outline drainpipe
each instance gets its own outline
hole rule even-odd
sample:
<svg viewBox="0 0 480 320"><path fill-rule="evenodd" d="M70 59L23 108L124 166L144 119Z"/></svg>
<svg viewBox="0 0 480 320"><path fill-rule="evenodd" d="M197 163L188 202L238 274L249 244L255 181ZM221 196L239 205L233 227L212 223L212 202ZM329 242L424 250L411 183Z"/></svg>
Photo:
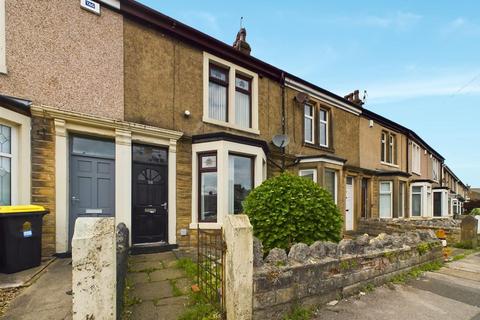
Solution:
<svg viewBox="0 0 480 320"><path fill-rule="evenodd" d="M281 119L282 125L282 134L285 135L286 133L286 117L285 96L285 76L284 72L282 72L281 77L282 98L282 121ZM282 172L286 171L285 170L285 160L286 156L285 151L285 147L281 147L282 163Z"/></svg>

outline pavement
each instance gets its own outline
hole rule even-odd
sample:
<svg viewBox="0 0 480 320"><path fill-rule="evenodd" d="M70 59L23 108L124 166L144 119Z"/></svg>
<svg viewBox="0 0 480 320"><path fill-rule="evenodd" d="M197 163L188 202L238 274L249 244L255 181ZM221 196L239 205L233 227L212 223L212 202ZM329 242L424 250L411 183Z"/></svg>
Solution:
<svg viewBox="0 0 480 320"><path fill-rule="evenodd" d="M11 274L0 273L0 289L6 289L17 288L25 286L29 286L41 272L49 266L56 258L51 257L47 257L42 259L40 266L22 271Z"/></svg>
<svg viewBox="0 0 480 320"><path fill-rule="evenodd" d="M56 259L47 266L38 274L34 277L33 282L26 287L22 288L20 292L10 304L2 320L68 320L72 319L72 307L71 284L72 279L71 274L72 267L71 264L71 259Z"/></svg>
<svg viewBox="0 0 480 320"><path fill-rule="evenodd" d="M395 285L391 284L376 288L373 292L348 298L333 306L327 306L317 311L314 319L321 320L419 320L480 320L480 252L454 262L447 263L445 267L436 272L427 272L418 279L411 281L404 285Z"/></svg>
<svg viewBox="0 0 480 320"><path fill-rule="evenodd" d="M185 310L188 303L188 293L191 289L191 282L183 270L177 267L177 258L173 252L166 252L162 253L137 255L129 257L129 271L127 277L127 285L131 287L127 295L127 301L124 319L139 320L176 320Z"/></svg>

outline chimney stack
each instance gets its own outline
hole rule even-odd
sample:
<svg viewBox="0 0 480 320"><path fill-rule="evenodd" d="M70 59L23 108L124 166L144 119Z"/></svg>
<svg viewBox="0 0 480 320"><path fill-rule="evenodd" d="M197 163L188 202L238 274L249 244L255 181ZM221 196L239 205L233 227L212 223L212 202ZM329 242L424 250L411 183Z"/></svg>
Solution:
<svg viewBox="0 0 480 320"><path fill-rule="evenodd" d="M356 90L351 93L345 96L344 98L349 101L355 104L356 104L361 107L364 103L360 98L359 94L359 90Z"/></svg>
<svg viewBox="0 0 480 320"><path fill-rule="evenodd" d="M236 39L233 45L233 48L245 54L250 55L251 51L251 47L250 46L246 41L246 30L245 28L241 28L237 34Z"/></svg>

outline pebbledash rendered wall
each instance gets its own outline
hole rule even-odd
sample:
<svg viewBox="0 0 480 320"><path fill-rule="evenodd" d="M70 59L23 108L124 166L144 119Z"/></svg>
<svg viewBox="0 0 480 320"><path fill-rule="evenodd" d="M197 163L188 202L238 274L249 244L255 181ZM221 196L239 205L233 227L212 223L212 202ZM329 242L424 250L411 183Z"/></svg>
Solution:
<svg viewBox="0 0 480 320"><path fill-rule="evenodd" d="M390 235L382 234L372 239L367 234L354 240L343 240L338 244L327 242L316 242L310 246L303 244L297 244L292 247L288 255L282 249L272 249L264 261L262 246L258 240L254 239L254 267L253 282L254 286L253 301L253 319L280 319L297 305L301 305L305 307L320 305L332 300L358 292L365 286L370 284L377 285L383 284L396 275L405 272L414 267L428 262L440 260L442 256L442 247L432 231L422 231L420 232L408 232L402 235Z"/></svg>

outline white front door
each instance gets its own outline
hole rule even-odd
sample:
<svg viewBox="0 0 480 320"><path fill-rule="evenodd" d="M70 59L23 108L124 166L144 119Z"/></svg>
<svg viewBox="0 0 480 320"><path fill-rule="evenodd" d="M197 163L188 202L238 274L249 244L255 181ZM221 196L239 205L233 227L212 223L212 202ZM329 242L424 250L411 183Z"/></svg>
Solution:
<svg viewBox="0 0 480 320"><path fill-rule="evenodd" d="M345 225L346 231L350 231L353 230L354 226L354 221L353 223L354 217L354 181L353 177L347 177L346 182L346 196L345 217Z"/></svg>

